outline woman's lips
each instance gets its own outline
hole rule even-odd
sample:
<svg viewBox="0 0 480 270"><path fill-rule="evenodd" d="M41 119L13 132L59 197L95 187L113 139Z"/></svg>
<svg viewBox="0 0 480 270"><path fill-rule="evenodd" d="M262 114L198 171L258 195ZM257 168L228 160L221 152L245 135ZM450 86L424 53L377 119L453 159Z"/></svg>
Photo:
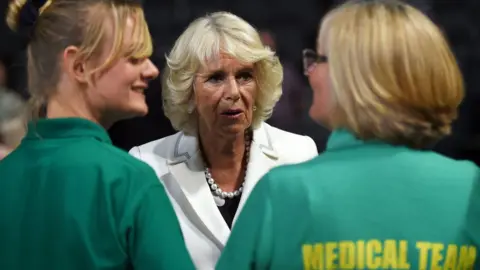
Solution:
<svg viewBox="0 0 480 270"><path fill-rule="evenodd" d="M221 113L221 115L229 118L238 118L243 112L242 110L238 109L230 109L232 110L227 110Z"/></svg>

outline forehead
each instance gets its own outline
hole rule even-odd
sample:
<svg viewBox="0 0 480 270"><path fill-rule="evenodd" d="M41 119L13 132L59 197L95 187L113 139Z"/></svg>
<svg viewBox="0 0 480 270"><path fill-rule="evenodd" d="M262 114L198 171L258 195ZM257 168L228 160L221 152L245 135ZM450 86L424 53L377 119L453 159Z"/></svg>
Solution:
<svg viewBox="0 0 480 270"><path fill-rule="evenodd" d="M136 23L136 21L134 17L132 16L128 16L126 20L124 32L125 34L125 39L128 40L132 38L133 36L134 31Z"/></svg>
<svg viewBox="0 0 480 270"><path fill-rule="evenodd" d="M139 42L134 34L136 25L136 19L131 16L130 16L126 18L125 22L124 27L120 28L119 30L123 32L123 43L126 44L130 44L134 43ZM108 17L104 19L103 27L105 27L105 37L107 41L107 43L112 42L115 37L116 31L114 31L114 23L112 17Z"/></svg>
<svg viewBox="0 0 480 270"><path fill-rule="evenodd" d="M235 57L225 53L220 53L219 56L206 61L199 69L199 73L206 73L214 71L218 71L220 70L229 72L230 71L235 71L248 68L253 68L254 64L250 63L243 62L239 60Z"/></svg>
<svg viewBox="0 0 480 270"><path fill-rule="evenodd" d="M102 24L104 37L102 37L102 48L99 54L110 59L115 60L124 57L146 58L151 56L153 51L153 46L150 34L144 18L143 13L140 9L132 9L130 10L120 10L121 12L102 19L103 25ZM118 28L114 27L118 24Z"/></svg>

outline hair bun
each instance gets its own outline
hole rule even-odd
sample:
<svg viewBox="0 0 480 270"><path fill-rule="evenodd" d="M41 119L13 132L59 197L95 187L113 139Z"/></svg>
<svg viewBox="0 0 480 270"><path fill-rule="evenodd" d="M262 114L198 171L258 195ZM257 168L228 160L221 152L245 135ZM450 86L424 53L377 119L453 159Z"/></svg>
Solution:
<svg viewBox="0 0 480 270"><path fill-rule="evenodd" d="M30 33L36 21L41 13L51 2L51 0L12 0L10 2L6 19L7 24L13 31Z"/></svg>

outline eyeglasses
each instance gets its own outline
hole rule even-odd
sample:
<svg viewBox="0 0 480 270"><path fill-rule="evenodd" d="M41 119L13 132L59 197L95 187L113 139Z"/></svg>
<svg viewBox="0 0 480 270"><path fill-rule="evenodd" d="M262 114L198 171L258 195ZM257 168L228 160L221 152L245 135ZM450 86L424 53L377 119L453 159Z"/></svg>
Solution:
<svg viewBox="0 0 480 270"><path fill-rule="evenodd" d="M328 60L327 56L317 54L314 50L308 49L304 49L302 53L303 64L304 72L305 75L308 75L309 73L316 64L322 63L326 63L329 61Z"/></svg>

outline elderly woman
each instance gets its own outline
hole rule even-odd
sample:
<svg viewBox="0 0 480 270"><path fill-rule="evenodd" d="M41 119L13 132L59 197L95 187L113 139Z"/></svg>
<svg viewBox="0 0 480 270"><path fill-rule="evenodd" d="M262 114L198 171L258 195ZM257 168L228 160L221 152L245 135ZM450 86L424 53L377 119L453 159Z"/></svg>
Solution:
<svg viewBox="0 0 480 270"><path fill-rule="evenodd" d="M167 58L163 92L165 113L179 133L132 149L130 153L151 165L162 180L171 198L181 225L187 246L198 269L213 269L230 233L230 229L251 191L261 177L273 167L284 164L299 163L317 156L316 146L311 138L288 133L263 123L270 115L281 94L282 67L274 53L268 48L263 46L257 30L240 18L227 12L218 12L195 20L178 39Z"/></svg>
<svg viewBox="0 0 480 270"><path fill-rule="evenodd" d="M449 133L463 95L462 77L454 57L439 29L423 13L408 5L390 0L348 2L329 13L323 21L318 40L317 52L304 53L305 68L313 90L313 101L309 116L333 130L325 153L306 163L273 169L261 180L252 193L234 228L230 239L216 269L439 269L479 269L477 249L479 228L479 217L467 212L478 209L478 186L479 170L473 163L453 160L428 150L429 146Z"/></svg>
<svg viewBox="0 0 480 270"><path fill-rule="evenodd" d="M24 102L19 96L0 87L0 160L1 160L17 147L21 140L24 136L26 131L26 110Z"/></svg>

